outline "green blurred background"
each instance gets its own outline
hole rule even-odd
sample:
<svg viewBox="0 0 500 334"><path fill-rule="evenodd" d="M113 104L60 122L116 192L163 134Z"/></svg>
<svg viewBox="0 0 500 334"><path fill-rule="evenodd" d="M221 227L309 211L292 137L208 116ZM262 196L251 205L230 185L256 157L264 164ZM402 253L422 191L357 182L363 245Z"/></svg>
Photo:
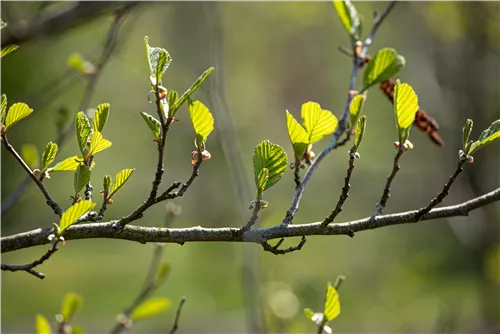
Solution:
<svg viewBox="0 0 500 334"><path fill-rule="evenodd" d="M134 8L119 31L117 47L99 77L89 107L109 101L112 113L103 135L114 145L97 157L93 177L97 200L102 177L128 167L137 169L126 186L119 192L106 213L106 219L117 219L130 212L147 197L156 165L156 150L149 130L138 113L144 111L155 115L154 106L148 102L148 71L142 40L147 34L151 45L165 47L174 59L162 82L168 88L182 92L207 68L216 64L216 70L195 96L213 110L216 129L207 142L213 159L202 165L200 176L182 199L174 201L182 206L182 215L173 222L174 226L241 227L252 213L237 209L250 203L247 187L253 184L252 162L253 148L264 138L283 146L290 158L293 154L286 130L285 109L299 118L302 102L315 101L338 116L344 108L351 66L350 59L337 51L338 46L348 46L349 40L331 2L143 2ZM134 325L132 333L159 333L169 331L179 298L186 297L179 333L240 333L252 331L250 299L261 304L268 333L315 333L315 327L303 315L303 307L321 311L326 283L342 273L347 278L340 290L341 314L331 325L336 333L492 333L500 331L500 242L500 207L497 203L473 212L469 217L390 227L359 233L352 239L344 236L310 237L301 251L277 257L253 244L193 243L166 245L163 259L171 264L172 271L166 284L155 295L171 298L172 306L166 313ZM411 130L414 150L403 156L386 213L419 208L436 195L456 167L457 152L461 147L461 129L467 117L475 120L474 138L500 115L500 9L499 2L400 2L378 32L370 52L371 56L381 47L393 47L408 60L399 77L414 86L422 107L440 124L446 147L437 147L420 130ZM2 330L6 333L34 333L35 314L41 313L53 321L64 295L69 291L82 295L85 303L72 322L90 333L109 332L118 314L136 297L146 273L153 247L119 240L82 240L69 242L39 269L48 276L43 281L24 273L2 273ZM24 144L33 144L40 150L57 136L55 122L57 110L62 106L76 114L88 81L67 67L68 56L76 52L91 60L99 58L113 14L109 11L52 34L40 34L20 44L20 49L2 60L1 84L9 102L26 101L35 112L9 132L10 141L18 150ZM397 138L391 103L373 87L364 106L369 122L352 181L350 195L338 222L372 215L395 156L392 144ZM322 220L336 204L345 177L348 145L330 153L310 182L295 221L303 223ZM498 143L480 151L454 186L444 204L459 203L500 186L500 151ZM30 184L19 201L2 213L2 236L52 225L56 220L37 188ZM186 179L191 174L190 153L193 149L193 134L187 111L183 106L167 139L165 184ZM1 2L2 19L10 24L7 34L46 17L69 9L71 3ZM280 224L293 196L293 175L289 170L279 184L264 194L270 205L262 216L261 226ZM2 200L6 199L26 175L12 157L2 150ZM73 173L58 173L45 183L56 201L64 207L70 206ZM22 264L39 257L48 247L41 246L2 255L2 263ZM149 226L162 225L166 212L163 202L150 209L137 224ZM385 8L386 2L355 2L356 8L364 17L365 31L370 30L373 10ZM79 151L73 134L58 153L58 161ZM237 142L239 146L237 156L221 149ZM317 153L329 142L326 138L314 147ZM299 242L292 238L284 246Z"/></svg>

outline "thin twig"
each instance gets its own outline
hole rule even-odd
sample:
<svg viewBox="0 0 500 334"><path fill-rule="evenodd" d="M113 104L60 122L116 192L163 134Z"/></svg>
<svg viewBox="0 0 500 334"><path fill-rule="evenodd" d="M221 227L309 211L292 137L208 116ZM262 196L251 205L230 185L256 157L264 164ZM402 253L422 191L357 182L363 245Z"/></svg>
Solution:
<svg viewBox="0 0 500 334"><path fill-rule="evenodd" d="M251 229L252 226L254 225L258 218L258 214L262 207L261 203L258 199L257 201L254 201L253 204L254 206L252 215L250 219L246 224L246 225L241 228L241 233L243 233Z"/></svg>
<svg viewBox="0 0 500 334"><path fill-rule="evenodd" d="M437 205L440 204L449 193L449 190L454 182L458 176L463 170L463 165L466 160L464 159L459 159L457 166L457 168L453 174L449 179L448 183L444 186L442 191L433 199L431 201L427 206L420 209L415 216L415 218L418 222L424 215Z"/></svg>
<svg viewBox="0 0 500 334"><path fill-rule="evenodd" d="M397 153L394 159L393 166L391 173L387 178L386 185L385 185L383 193L379 202L376 207L376 215L378 215L382 214L383 210L385 207L390 196L390 189L392 182L400 168L399 164L399 160L403 153L402 143L399 144Z"/></svg>
<svg viewBox="0 0 500 334"><path fill-rule="evenodd" d="M325 227L329 224L332 223L339 213L343 210L342 206L347 199L349 195L350 185L350 180L354 167L354 162L355 158L354 154L350 154L349 161L349 166L347 170L347 174L345 178L345 182L343 187L342 192L335 208L330 215L326 218L322 224L323 227Z"/></svg>
<svg viewBox="0 0 500 334"><path fill-rule="evenodd" d="M176 314L176 316L172 328L169 333L172 334L173 334L178 330L179 326L180 317L182 310L184 304L186 300L185 297L183 297L180 302L177 309Z"/></svg>
<svg viewBox="0 0 500 334"><path fill-rule="evenodd" d="M261 244L264 250L272 253L276 255L282 255L296 251L301 250L301 249L307 241L305 236L304 235L301 237L301 241L296 245L298 246L292 246L286 249L281 249L277 248L281 245L281 239L276 246L272 246L266 241L262 242Z"/></svg>
<svg viewBox="0 0 500 334"><path fill-rule="evenodd" d="M300 171L301 163L296 161L293 167L294 173L294 181L296 186L295 189L296 189L300 186L301 180L300 175Z"/></svg>
<svg viewBox="0 0 500 334"><path fill-rule="evenodd" d="M34 268L42 264L46 261L58 250L57 245L60 239L59 239L54 242L52 247L39 259L34 261L31 263L24 265L13 265L1 264L1 271L9 271L13 272L18 271L25 271L31 274L40 279L44 279L45 275L33 269Z"/></svg>

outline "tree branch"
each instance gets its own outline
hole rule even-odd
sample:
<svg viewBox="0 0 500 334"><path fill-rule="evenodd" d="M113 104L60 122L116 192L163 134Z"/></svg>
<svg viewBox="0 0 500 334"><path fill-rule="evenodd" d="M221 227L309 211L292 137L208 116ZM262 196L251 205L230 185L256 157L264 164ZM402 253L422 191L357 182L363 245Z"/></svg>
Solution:
<svg viewBox="0 0 500 334"><path fill-rule="evenodd" d="M173 334L178 330L179 326L180 317L182 310L184 304L186 300L185 297L183 297L180 302L177 309L175 318L174 323L170 332L168 333Z"/></svg>
<svg viewBox="0 0 500 334"><path fill-rule="evenodd" d="M387 178L386 185L385 185L383 193L379 202L376 207L376 215L378 215L382 214L383 210L385 207L390 196L390 189L392 182L400 168L399 164L399 160L403 153L403 143L398 144L398 150L396 155L394 159L393 166L391 173Z"/></svg>
<svg viewBox="0 0 500 334"><path fill-rule="evenodd" d="M322 222L318 222L300 225L278 225L270 227L250 230L243 234L239 233L240 228L203 228L199 226L188 228L167 228L147 227L128 225L122 228L117 228L114 221L103 223L84 224L71 226L65 231L64 236L66 240L105 238L119 239L133 241L141 243L156 242L164 243L205 242L252 242L260 244L266 241L279 238L296 237L315 235L350 235L357 232L400 224L413 223L417 222L414 215L419 211L414 210L400 213L370 217L359 220L329 225L322 228ZM461 204L433 209L418 220L423 221L460 216L467 216L469 212L476 209L495 202L500 201L500 187L488 193ZM48 236L53 233L53 228L39 229L0 238L1 252L4 253L49 243Z"/></svg>
<svg viewBox="0 0 500 334"><path fill-rule="evenodd" d="M53 245L40 259L36 260L29 264L23 265L13 265L1 264L1 271L9 271L13 272L18 271L25 271L33 275L38 278L42 279L46 278L44 274L32 269L42 264L46 261L58 250L57 245L60 240L59 239L53 243Z"/></svg>

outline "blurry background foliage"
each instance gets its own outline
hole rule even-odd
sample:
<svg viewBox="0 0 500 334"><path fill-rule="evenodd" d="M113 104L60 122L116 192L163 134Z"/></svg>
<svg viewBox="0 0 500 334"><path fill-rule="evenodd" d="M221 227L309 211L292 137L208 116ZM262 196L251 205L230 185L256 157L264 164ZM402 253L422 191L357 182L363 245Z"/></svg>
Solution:
<svg viewBox="0 0 500 334"><path fill-rule="evenodd" d="M135 168L135 173L106 211L106 219L118 219L139 205L148 195L156 163L156 146L139 112L154 113L154 104L148 103L148 73L142 38L147 35L152 45L165 47L174 59L163 80L164 87L183 92L204 70L213 65L212 52L222 53L224 61L207 81L219 76L225 80L225 92L246 167L246 177L252 181L252 149L265 138L284 147L290 159L294 154L287 135L285 109L298 118L303 102L314 101L339 116L345 102L351 60L337 51L337 46L349 46L349 40L331 2L234 2L208 3L154 2L136 6L121 31L119 45L99 79L90 107L106 102L112 105L106 133L113 146L97 158L93 176L96 189L105 174L113 175L123 168ZM282 257L259 251L262 300L269 330L293 333L314 331L314 327L303 315L302 308L322 309L325 283L341 273L348 277L339 294L343 312L330 324L335 332L492 332L500 326L499 287L499 239L500 209L497 203L473 212L469 217L393 227L360 233L353 237L310 237L302 250ZM402 168L394 183L386 213L422 207L437 193L453 171L461 144L461 130L466 118L474 119L476 132L499 118L500 4L495 2L400 2L378 32L370 54L383 47L393 47L408 60L399 77L416 89L421 106L441 125L440 134L447 146L438 148L422 132L412 129L413 150L401 159ZM83 295L84 303L74 320L90 333L109 329L140 288L153 247L117 240L72 240L40 269L48 276L42 281L23 273L2 273L2 330L7 333L33 332L36 313L56 314L67 291ZM111 19L106 14L63 32L21 43L19 49L2 60L1 84L10 104L21 100L34 109L33 114L9 133L10 142L19 149L23 143L35 145L39 152L56 136L56 111L63 106L75 114L87 81L75 71L68 71L68 58L77 52L88 60L98 57ZM177 302L183 295L188 299L181 320L182 332L245 332L245 304L242 291L242 250L255 244L189 243L166 245L165 257L171 264L172 274L157 294ZM395 154L392 144L397 139L392 106L376 88L369 92L364 108L369 123L351 184L351 192L339 222L372 215ZM242 226L219 142L213 140L207 144L213 158L202 165L200 176L181 202L183 210L174 226ZM334 206L344 182L348 146L333 151L309 184L295 222L322 221ZM445 204L457 203L491 190L500 184L500 150L480 150L452 190ZM191 172L192 130L186 106L179 111L167 139L165 183L186 179ZM31 184L20 201L2 216L2 236L51 225L56 219L36 188ZM263 227L280 222L290 202L294 187L292 172L286 171L280 184L265 193L270 205L261 215ZM10 24L36 16L41 2L1 2L2 19ZM2 149L2 198L6 198L26 175L12 158ZM73 173L59 173L46 182L53 196L64 208L69 207ZM132 332L158 332L169 327L176 311L173 306L165 314L136 325ZM41 256L47 245L2 255L2 263L24 263ZM160 225L166 214L164 203L150 209L137 224ZM373 9L384 9L385 2L355 2L368 31ZM64 73L72 79L56 97L48 96L53 80ZM58 157L72 156L79 150L73 136L60 150ZM223 48L213 49L214 24L221 24ZM213 92L208 84L195 93L195 98L205 102ZM70 4L56 2L44 9L56 11ZM207 14L218 10L220 21L208 20ZM329 140L324 139L315 145L318 152ZM214 139L219 136L215 117Z"/></svg>

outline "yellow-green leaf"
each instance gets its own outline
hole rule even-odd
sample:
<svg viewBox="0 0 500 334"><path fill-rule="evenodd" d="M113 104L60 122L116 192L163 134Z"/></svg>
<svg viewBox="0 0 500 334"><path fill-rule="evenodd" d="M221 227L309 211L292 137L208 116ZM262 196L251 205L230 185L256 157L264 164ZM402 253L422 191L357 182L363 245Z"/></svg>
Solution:
<svg viewBox="0 0 500 334"><path fill-rule="evenodd" d="M349 107L350 115L350 127L354 127L358 118L361 113L364 103L366 99L366 96L362 94L358 94L352 99Z"/></svg>
<svg viewBox="0 0 500 334"><path fill-rule="evenodd" d="M51 328L49 323L45 317L43 315L37 314L36 317L36 333L39 334L51 334Z"/></svg>
<svg viewBox="0 0 500 334"><path fill-rule="evenodd" d="M1 97L1 113L0 122L3 126L5 120L5 116L7 103L7 98L5 94L2 94Z"/></svg>
<svg viewBox="0 0 500 334"><path fill-rule="evenodd" d="M473 126L473 122L471 119L467 119L465 124L463 128L463 149L466 154L468 154L467 152L467 148L469 141L470 136Z"/></svg>
<svg viewBox="0 0 500 334"><path fill-rule="evenodd" d="M254 169L255 183L259 190L260 182L259 177L263 168L268 169L268 179L263 190L264 191L276 184L280 179L282 174L286 171L288 161L287 156L283 148L267 140L262 142L257 146L255 148L255 152L253 158L253 165Z"/></svg>
<svg viewBox="0 0 500 334"><path fill-rule="evenodd" d="M364 73L364 86L360 93L364 92L366 90L373 85L381 82L397 74L401 68L405 65L405 58L402 56L397 54L396 50L389 48L384 48L379 50L375 56L372 61L369 62L367 67Z"/></svg>
<svg viewBox="0 0 500 334"><path fill-rule="evenodd" d="M76 203L63 213L61 217L59 227L60 225L60 233L62 233L77 220L83 215L90 210L94 208L95 204L87 200L82 200Z"/></svg>
<svg viewBox="0 0 500 334"><path fill-rule="evenodd" d="M90 139L90 143L88 156L92 156L112 146L112 143L108 140L104 139L101 133L97 131L94 131L91 136Z"/></svg>
<svg viewBox="0 0 500 334"><path fill-rule="evenodd" d="M132 313L130 318L134 321L141 320L158 314L162 312L167 309L170 305L170 300L166 298L152 298L139 305Z"/></svg>
<svg viewBox="0 0 500 334"><path fill-rule="evenodd" d="M12 52L18 49L20 47L17 45L12 44L1 48L1 53L0 58L2 58Z"/></svg>
<svg viewBox="0 0 500 334"><path fill-rule="evenodd" d="M109 114L110 108L110 104L108 103L104 103L99 105L98 106L95 113L93 121L93 130L101 133L107 121Z"/></svg>
<svg viewBox="0 0 500 334"><path fill-rule="evenodd" d="M116 176L109 195L108 198L112 198L110 197L115 194L127 181L128 180L135 169L125 169L121 171L116 175Z"/></svg>
<svg viewBox="0 0 500 334"><path fill-rule="evenodd" d="M157 68L159 71L162 75L167 69L172 61L172 59L169 53L165 49L157 47L151 47L148 43L148 39L147 35L144 39L145 46L148 63L149 65L150 75L154 75L156 78L157 72Z"/></svg>
<svg viewBox="0 0 500 334"><path fill-rule="evenodd" d="M357 13L356 9L353 4L349 1L333 1L335 7L337 11L339 17L345 28L351 37L354 41L359 40L360 36L360 32L361 24L358 13Z"/></svg>
<svg viewBox="0 0 500 334"><path fill-rule="evenodd" d="M189 110L190 116L193 126L196 137L196 144L199 150L204 151L204 145L208 136L214 128L214 120L212 115L208 109L204 104L199 101L194 101L189 104Z"/></svg>
<svg viewBox="0 0 500 334"><path fill-rule="evenodd" d="M258 190L261 194L264 190L266 185L269 178L269 171L267 168L263 168L260 172L258 176L258 182L257 184Z"/></svg>
<svg viewBox="0 0 500 334"><path fill-rule="evenodd" d="M83 57L81 54L77 53L72 53L68 58L68 66L81 74L86 75L94 73L96 69L94 65Z"/></svg>
<svg viewBox="0 0 500 334"><path fill-rule="evenodd" d="M12 104L8 110L5 121L6 128L8 129L15 124L26 117L30 115L33 111L27 104L20 102L18 103Z"/></svg>
<svg viewBox="0 0 500 334"><path fill-rule="evenodd" d="M144 120L150 128L154 135L156 139L156 140L160 140L161 130L161 124L157 119L150 115L144 112L140 113Z"/></svg>
<svg viewBox="0 0 500 334"><path fill-rule="evenodd" d="M91 179L91 172L88 166L87 166L83 164L79 165L75 172L74 177L74 183L75 197Z"/></svg>
<svg viewBox="0 0 500 334"><path fill-rule="evenodd" d="M331 321L332 320L338 316L340 312L340 307L339 296L335 288L329 283L327 287L327 289L324 308L324 314L327 321Z"/></svg>
<svg viewBox="0 0 500 334"><path fill-rule="evenodd" d="M23 144L21 148L21 157L30 168L37 168L39 164L39 154L37 149L35 145L31 144Z"/></svg>
<svg viewBox="0 0 500 334"><path fill-rule="evenodd" d="M404 143L408 138L410 129L415 119L415 115L419 108L418 102L418 98L416 94L411 86L405 83L400 83L399 80L394 89L394 109L397 122L400 143Z"/></svg>
<svg viewBox="0 0 500 334"><path fill-rule="evenodd" d="M76 128L76 133L77 139L81 153L85 156L85 150L87 143L88 138L90 134L91 130L88 118L87 117L84 112L80 111L77 113L76 122L75 120Z"/></svg>
<svg viewBox="0 0 500 334"><path fill-rule="evenodd" d="M82 297L76 294L72 293L67 293L63 300L61 311L61 315L63 316L64 322L68 324L70 322L74 315L77 310L81 307L82 303Z"/></svg>
<svg viewBox="0 0 500 334"><path fill-rule="evenodd" d="M55 159L58 150L58 146L56 143L50 142L46 145L44 152L42 154L42 171L44 171L48 169Z"/></svg>
<svg viewBox="0 0 500 334"><path fill-rule="evenodd" d="M300 160L306 150L309 143L309 136L305 129L299 124L292 114L287 111L286 110L287 125L289 137L293 146L294 151L295 155Z"/></svg>
<svg viewBox="0 0 500 334"><path fill-rule="evenodd" d="M366 122L366 115L362 115L357 122L356 129L356 138L354 147L351 149L350 153L355 153L358 149L362 141L365 130Z"/></svg>
<svg viewBox="0 0 500 334"><path fill-rule="evenodd" d="M500 119L495 121L487 128L487 129L482 132L478 140L471 145L467 153L467 154L471 154L475 152L479 149L495 141L500 139Z"/></svg>
<svg viewBox="0 0 500 334"><path fill-rule="evenodd" d="M303 126L307 132L309 137L309 143L312 144L320 140L326 135L333 133L336 129L338 122L337 118L328 110L323 110L319 104L314 102L308 102L302 105L301 113Z"/></svg>
<svg viewBox="0 0 500 334"><path fill-rule="evenodd" d="M81 327L73 326L72 324L71 329L71 334L85 334L85 332Z"/></svg>
<svg viewBox="0 0 500 334"><path fill-rule="evenodd" d="M172 104L171 107L171 113L172 113L171 117L172 117L176 114L175 113L185 102L201 85L208 77L212 72L214 69L214 67L210 67L204 72L201 75L181 96L175 103L175 104L172 109Z"/></svg>
<svg viewBox="0 0 500 334"><path fill-rule="evenodd" d="M75 156L71 157L69 157L58 163L53 167L48 169L49 172L66 171L73 171L77 169L79 165L83 163L83 157ZM92 166L93 168L95 164L93 161Z"/></svg>
<svg viewBox="0 0 500 334"><path fill-rule="evenodd" d="M110 175L105 175L103 179L103 190L108 193L108 198L109 196L110 189L112 185L112 180Z"/></svg>

